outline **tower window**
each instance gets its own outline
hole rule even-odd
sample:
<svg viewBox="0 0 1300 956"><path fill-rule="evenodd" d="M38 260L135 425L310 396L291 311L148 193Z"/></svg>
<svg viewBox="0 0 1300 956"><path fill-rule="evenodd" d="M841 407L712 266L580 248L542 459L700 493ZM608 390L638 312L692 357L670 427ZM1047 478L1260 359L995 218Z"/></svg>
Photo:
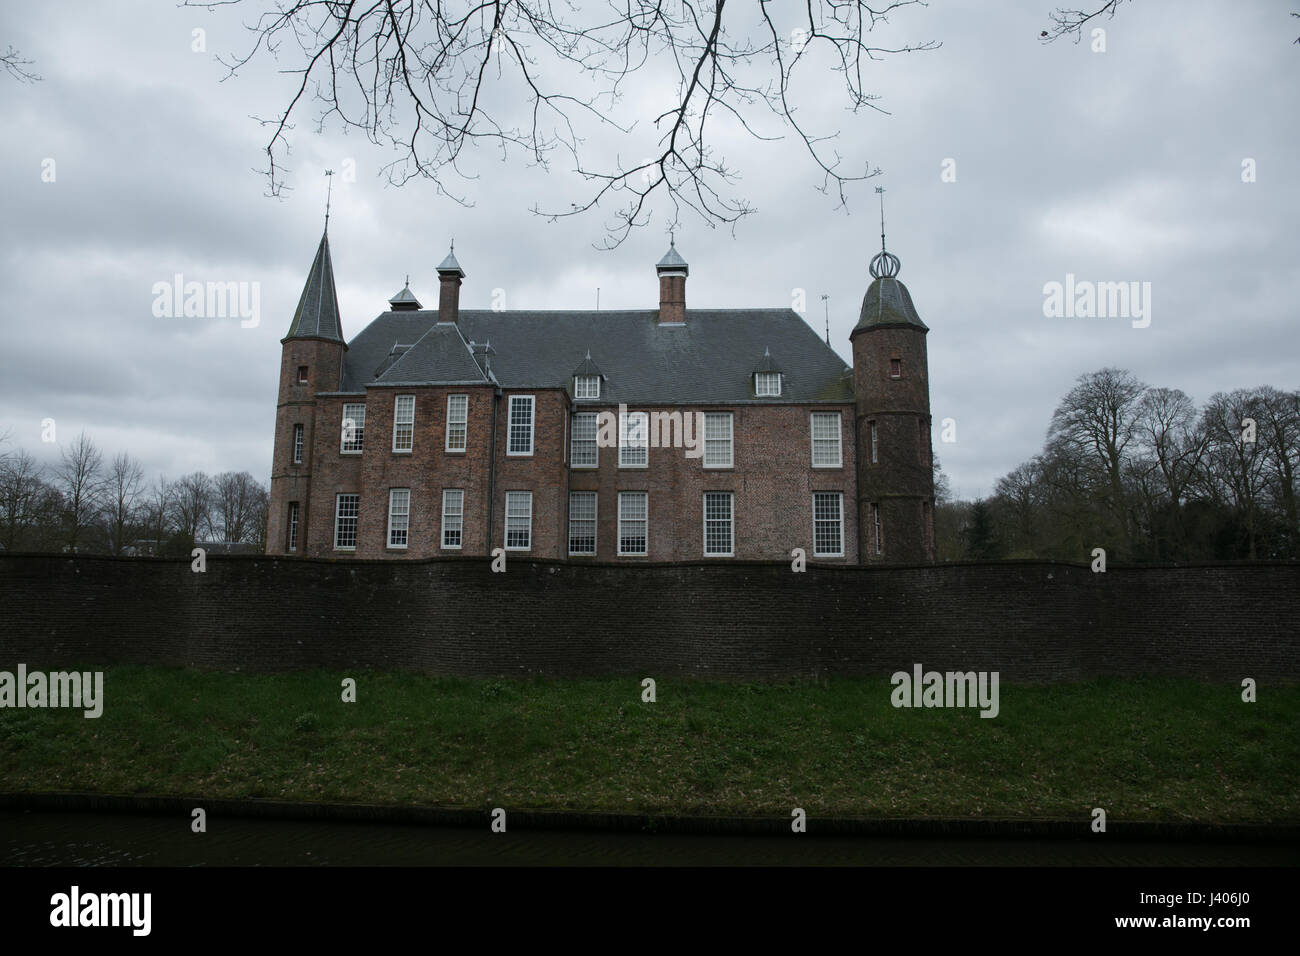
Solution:
<svg viewBox="0 0 1300 956"><path fill-rule="evenodd" d="M293 431L293 463L300 465L303 461L304 437L304 425L295 423Z"/></svg>
<svg viewBox="0 0 1300 956"><path fill-rule="evenodd" d="M882 531L882 524L880 512L880 507L878 503L872 503L870 507L872 516L874 536L874 550L875 554L879 555L883 553Z"/></svg>
<svg viewBox="0 0 1300 956"><path fill-rule="evenodd" d="M878 464L879 460L878 453L878 435L877 422L873 420L869 421L870 437L870 459L872 464Z"/></svg>
<svg viewBox="0 0 1300 956"><path fill-rule="evenodd" d="M297 549L299 515L299 502L289 502L288 509L287 550L294 553Z"/></svg>
<svg viewBox="0 0 1300 956"><path fill-rule="evenodd" d="M889 376L894 379L901 379L902 375L901 358L891 358Z"/></svg>
<svg viewBox="0 0 1300 956"><path fill-rule="evenodd" d="M306 384L308 380L308 366L304 365L302 366L298 366L297 375L298 384Z"/></svg>

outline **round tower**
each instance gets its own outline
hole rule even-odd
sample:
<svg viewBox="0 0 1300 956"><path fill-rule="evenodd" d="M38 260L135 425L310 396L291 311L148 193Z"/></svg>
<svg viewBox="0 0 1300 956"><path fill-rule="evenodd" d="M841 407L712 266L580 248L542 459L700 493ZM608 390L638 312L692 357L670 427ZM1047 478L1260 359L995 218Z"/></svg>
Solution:
<svg viewBox="0 0 1300 956"><path fill-rule="evenodd" d="M926 337L928 329L918 316L907 288L897 278L901 263L898 257L885 251L882 220L882 250L869 263L873 281L865 294L858 323L851 334L856 402L859 557L860 563L924 563L934 561L933 507L934 499Z"/></svg>

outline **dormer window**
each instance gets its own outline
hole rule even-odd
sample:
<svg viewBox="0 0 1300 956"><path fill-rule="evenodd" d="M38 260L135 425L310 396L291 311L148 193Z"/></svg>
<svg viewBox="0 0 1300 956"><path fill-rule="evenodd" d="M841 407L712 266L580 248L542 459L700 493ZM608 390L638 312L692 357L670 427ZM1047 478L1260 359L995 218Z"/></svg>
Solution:
<svg viewBox="0 0 1300 956"><path fill-rule="evenodd" d="M781 372L756 372L755 377L755 393L757 397L779 397L781 393Z"/></svg>
<svg viewBox="0 0 1300 956"><path fill-rule="evenodd" d="M576 399L598 399L600 395L600 375L576 375L574 381L574 393Z"/></svg>

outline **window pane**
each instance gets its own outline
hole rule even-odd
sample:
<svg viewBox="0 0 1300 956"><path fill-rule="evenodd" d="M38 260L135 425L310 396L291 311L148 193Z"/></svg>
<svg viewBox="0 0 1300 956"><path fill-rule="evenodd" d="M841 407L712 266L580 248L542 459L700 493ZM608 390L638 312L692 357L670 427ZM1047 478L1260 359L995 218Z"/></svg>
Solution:
<svg viewBox="0 0 1300 956"><path fill-rule="evenodd" d="M506 492L506 549L528 550L531 545L531 510L532 496L530 492Z"/></svg>
<svg viewBox="0 0 1300 956"><path fill-rule="evenodd" d="M624 492L619 494L619 535L618 554L647 554L648 492Z"/></svg>
<svg viewBox="0 0 1300 956"><path fill-rule="evenodd" d="M448 399L446 450L459 451L466 449L467 425L467 413L468 395L450 395Z"/></svg>
<svg viewBox="0 0 1300 956"><path fill-rule="evenodd" d="M343 406L343 414L341 444L341 452L358 452L362 450L363 444L366 408L364 404L355 403L348 403Z"/></svg>
<svg viewBox="0 0 1300 956"><path fill-rule="evenodd" d="M389 523L389 547L405 547L408 542L410 489L391 489L390 494Z"/></svg>
<svg viewBox="0 0 1300 956"><path fill-rule="evenodd" d="M706 413L704 421L704 435L705 443L704 466L709 467L730 467L732 463L732 415L728 413Z"/></svg>
<svg viewBox="0 0 1300 956"><path fill-rule="evenodd" d="M359 495L355 494L341 494L336 497L336 530L335 549L355 548L356 542Z"/></svg>
<svg viewBox="0 0 1300 956"><path fill-rule="evenodd" d="M577 555L594 555L596 551L596 506L597 496L595 492L572 492L570 498L569 553Z"/></svg>
<svg viewBox="0 0 1300 956"><path fill-rule="evenodd" d="M733 495L729 493L709 492L704 495L705 549L705 555L730 555L733 550Z"/></svg>
<svg viewBox="0 0 1300 956"><path fill-rule="evenodd" d="M531 454L533 450L533 396L512 396L510 404L508 451L512 454Z"/></svg>
<svg viewBox="0 0 1300 956"><path fill-rule="evenodd" d="M814 555L837 556L843 554L842 531L842 495L838 493L815 493L813 497L814 521Z"/></svg>
<svg viewBox="0 0 1300 956"><path fill-rule="evenodd" d="M413 420L415 397L410 395L396 396L395 402L394 425L394 450L401 451L411 450L413 446Z"/></svg>
<svg viewBox="0 0 1300 956"><path fill-rule="evenodd" d="M813 465L841 465L841 447L840 416L836 413L812 413Z"/></svg>
<svg viewBox="0 0 1300 956"><path fill-rule="evenodd" d="M648 465L648 412L632 412L620 417L620 467L635 467Z"/></svg>
<svg viewBox="0 0 1300 956"><path fill-rule="evenodd" d="M595 467L598 463L597 433L598 419L597 413L579 413L574 415L572 428L571 449L571 462L573 467Z"/></svg>
<svg viewBox="0 0 1300 956"><path fill-rule="evenodd" d="M463 504L463 490L457 489L445 489L443 496L443 515L442 520L443 548L460 548L462 544Z"/></svg>

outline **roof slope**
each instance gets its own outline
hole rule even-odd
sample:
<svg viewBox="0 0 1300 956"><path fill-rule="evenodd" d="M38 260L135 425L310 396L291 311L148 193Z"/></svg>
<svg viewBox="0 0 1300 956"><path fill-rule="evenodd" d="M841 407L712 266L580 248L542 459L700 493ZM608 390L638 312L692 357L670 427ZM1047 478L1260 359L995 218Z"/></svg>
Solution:
<svg viewBox="0 0 1300 956"><path fill-rule="evenodd" d="M588 352L603 375L602 401L646 404L737 403L755 401L753 375L756 358L767 350L785 375L780 402L845 402L853 399L852 377L842 359L794 312L789 310L689 310L684 327L659 328L656 311L460 311L458 325L437 325L435 310L384 312L352 340L346 355L342 392L361 392L368 384L460 384L487 379L465 343L491 343L491 375L505 388L565 388ZM414 346L376 378L376 373L396 344L415 342Z"/></svg>
<svg viewBox="0 0 1300 956"><path fill-rule="evenodd" d="M297 307L287 338L319 337L342 342L341 325L337 302L337 295L327 233L322 238Z"/></svg>

